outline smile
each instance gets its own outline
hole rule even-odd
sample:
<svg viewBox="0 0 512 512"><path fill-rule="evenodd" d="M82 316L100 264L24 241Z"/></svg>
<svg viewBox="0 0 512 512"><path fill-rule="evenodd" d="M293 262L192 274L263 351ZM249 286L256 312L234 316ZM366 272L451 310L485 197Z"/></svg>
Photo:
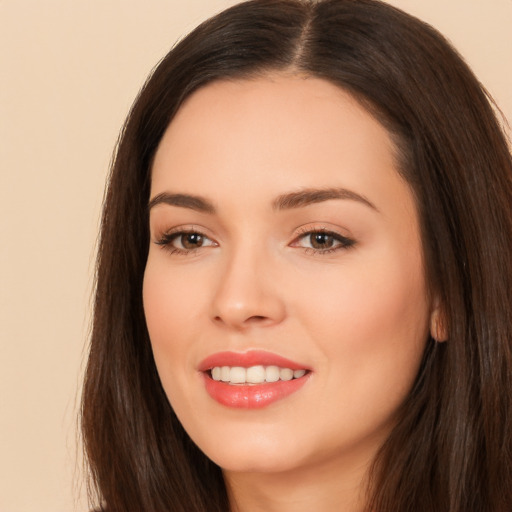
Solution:
<svg viewBox="0 0 512 512"><path fill-rule="evenodd" d="M255 409L263 408L287 397L299 390L308 381L311 374L311 370L300 364L268 352L252 350L244 353L230 352L217 353L207 358L200 364L199 369L203 375L206 392L216 401L222 405L232 408Z"/></svg>
<svg viewBox="0 0 512 512"><path fill-rule="evenodd" d="M290 368L281 368L277 366L266 366L258 365L247 368L236 366L231 367L227 366L217 366L211 369L211 376L214 381L219 381L226 382L233 385L248 384L260 384L265 382L270 383L280 381L288 381L302 377L306 374L306 369L294 370Z"/></svg>

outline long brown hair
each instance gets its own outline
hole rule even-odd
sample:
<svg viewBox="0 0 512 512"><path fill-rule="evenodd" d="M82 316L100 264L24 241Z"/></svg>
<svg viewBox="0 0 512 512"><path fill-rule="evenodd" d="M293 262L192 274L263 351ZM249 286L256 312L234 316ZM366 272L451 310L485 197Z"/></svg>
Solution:
<svg viewBox="0 0 512 512"><path fill-rule="evenodd" d="M169 404L158 378L145 323L142 301L142 283L149 243L147 209L152 159L163 134L183 100L200 87L214 80L255 76L273 70L292 70L325 79L352 93L393 135L399 155L401 173L414 191L420 216L428 282L442 304L448 341L442 344L428 339L419 376L397 416L396 426L373 463L368 494L369 511L494 512L512 510L512 164L507 142L485 90L453 48L431 27L395 8L375 0L258 0L236 5L204 23L174 47L153 72L134 103L120 137L105 200L97 264L96 293L92 337L83 395L82 418L83 436L93 484L100 508L109 512L226 512L229 507L221 470L203 455L185 433Z"/></svg>

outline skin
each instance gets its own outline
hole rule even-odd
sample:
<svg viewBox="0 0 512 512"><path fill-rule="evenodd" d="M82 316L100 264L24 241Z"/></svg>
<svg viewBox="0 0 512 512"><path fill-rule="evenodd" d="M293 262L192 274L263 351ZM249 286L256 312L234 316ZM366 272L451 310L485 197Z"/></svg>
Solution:
<svg viewBox="0 0 512 512"><path fill-rule="evenodd" d="M393 425L393 416L412 386L436 311L427 293L417 213L412 193L397 171L394 148L388 132L346 92L324 80L285 74L275 74L251 80L215 82L195 92L184 104L168 128L157 151L152 171L151 198L169 192L203 197L216 209L215 213L160 203L150 209L151 242L144 281L144 307L156 363L165 392L187 432L204 453L223 468L233 511L363 511L367 468ZM207 356L225 350L244 352L250 349L266 350L301 363L312 370L309 379L298 392L259 410L233 409L219 404L207 394L198 365ZM331 199L291 208L277 209L272 206L278 196L308 189L329 189L341 187L364 198ZM309 232L326 230L354 241L348 248L334 239L331 249L313 250ZM183 237L161 240L172 230L202 232L204 245L181 252Z"/></svg>

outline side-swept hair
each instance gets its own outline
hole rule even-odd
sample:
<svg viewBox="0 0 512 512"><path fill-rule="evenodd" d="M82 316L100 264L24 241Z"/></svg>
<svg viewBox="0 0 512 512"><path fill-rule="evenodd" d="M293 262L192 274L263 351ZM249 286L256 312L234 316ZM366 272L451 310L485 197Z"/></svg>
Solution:
<svg viewBox="0 0 512 512"><path fill-rule="evenodd" d="M257 0L239 4L206 21L175 46L156 68L137 97L121 133L105 199L97 264L95 307L90 352L83 394L82 425L86 454L99 507L110 512L227 512L229 505L221 470L201 453L182 428L166 398L155 367L143 311L142 284L149 243L147 210L152 160L162 136L182 102L197 89L215 80L262 76L271 71L291 71L325 79L351 93L391 133L399 156L400 172L410 185L419 210L428 284L442 306L448 341L440 344L429 338L418 377L398 414L395 427L374 461L368 492L368 510L439 512L511 512L512 508L512 168L510 151L488 95L459 55L442 36L431 27L397 9L376 0Z"/></svg>

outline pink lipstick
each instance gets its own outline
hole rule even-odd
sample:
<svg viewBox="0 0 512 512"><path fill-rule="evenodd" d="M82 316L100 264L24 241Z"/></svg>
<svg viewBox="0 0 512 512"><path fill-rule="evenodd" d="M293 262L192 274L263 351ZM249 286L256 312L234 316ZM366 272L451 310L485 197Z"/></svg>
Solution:
<svg viewBox="0 0 512 512"><path fill-rule="evenodd" d="M265 407L292 394L300 389L307 381L311 373L310 369L306 366L269 352L252 350L244 353L232 352L220 352L208 357L199 364L199 369L203 374L206 391L215 400L226 407L253 409Z"/></svg>

